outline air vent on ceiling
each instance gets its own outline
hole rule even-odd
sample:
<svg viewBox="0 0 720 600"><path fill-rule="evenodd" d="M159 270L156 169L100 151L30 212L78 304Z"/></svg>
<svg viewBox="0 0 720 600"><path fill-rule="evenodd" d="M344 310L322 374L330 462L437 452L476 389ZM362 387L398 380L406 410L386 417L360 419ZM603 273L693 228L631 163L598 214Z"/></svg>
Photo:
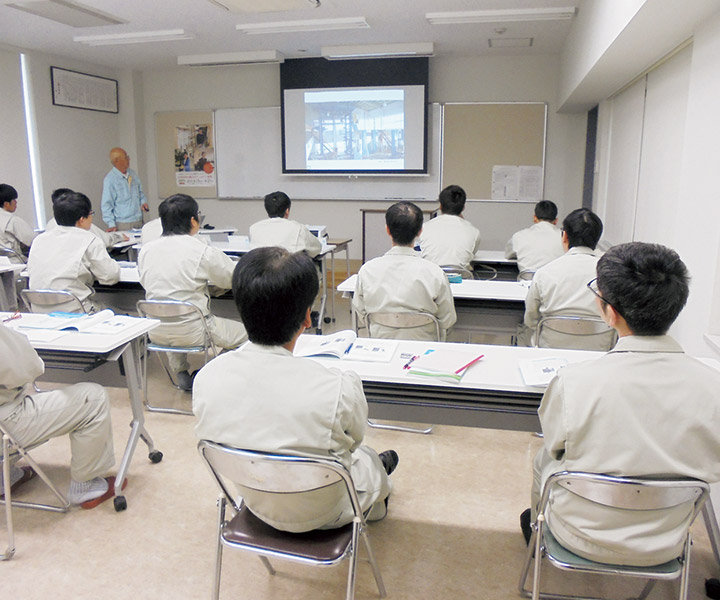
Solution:
<svg viewBox="0 0 720 600"><path fill-rule="evenodd" d="M83 5L65 0L41 0L41 1L8 3L6 6L73 27L80 28L122 24L127 22L111 15Z"/></svg>

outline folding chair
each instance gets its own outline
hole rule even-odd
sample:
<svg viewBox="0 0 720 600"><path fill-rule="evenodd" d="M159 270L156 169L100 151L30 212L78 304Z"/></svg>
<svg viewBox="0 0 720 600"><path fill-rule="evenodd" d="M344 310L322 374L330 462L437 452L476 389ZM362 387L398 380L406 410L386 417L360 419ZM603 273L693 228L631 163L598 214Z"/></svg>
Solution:
<svg viewBox="0 0 720 600"><path fill-rule="evenodd" d="M519 272L517 276L517 280L518 282L527 281L532 281L536 272L537 271L531 270L524 270Z"/></svg>
<svg viewBox="0 0 720 600"><path fill-rule="evenodd" d="M382 312L368 313L365 319L368 337L389 337L403 339L404 332L426 328L434 324L435 336L429 339L433 341L441 341L440 325L437 319L431 314L422 312L407 311L405 312ZM416 428L399 425L380 424L368 418L368 425L374 428L424 434L428 434L432 432L434 425L424 428ZM397 335L377 336L377 329L373 330L374 325L397 331ZM356 318L356 323L360 321Z"/></svg>
<svg viewBox="0 0 720 600"><path fill-rule="evenodd" d="M632 477L613 477L600 474L564 471L552 475L545 483L528 547L527 557L520 577L519 588L520 594L536 599L541 598L566 599L583 597L540 593L540 573L543 556L558 569L588 573L621 575L649 579L637 600L645 599L658 580L671 580L681 576L679 598L683 600L687 598L691 543L690 527L709 496L709 485L702 481L690 478L679 479L652 479ZM551 495L557 488L562 488L578 496L600 505L639 512L666 509L685 504L693 503L691 517L682 530L686 536L681 555L663 564L646 567L641 567L600 563L581 557L561 545L553 535L547 523ZM532 591L526 589L525 585L531 562L534 566Z"/></svg>
<svg viewBox="0 0 720 600"><path fill-rule="evenodd" d="M23 289L21 293L23 301L31 312L51 312L56 306L63 305L63 312L83 313L87 312L81 300L74 294L68 291L64 290L34 289Z"/></svg>
<svg viewBox="0 0 720 600"><path fill-rule="evenodd" d="M578 316L558 316L543 317L538 323L535 334L535 347L564 348L586 350L602 350L606 351L612 349L617 341L617 332L598 317Z"/></svg>
<svg viewBox="0 0 720 600"><path fill-rule="evenodd" d="M11 261L19 264L23 264L27 263L27 258L22 254L16 251L12 248L0 245L0 256L6 257L10 259Z"/></svg>
<svg viewBox="0 0 720 600"><path fill-rule="evenodd" d="M200 309L191 303L173 300L139 300L136 304L137 313L142 317L147 317L160 320L163 326L169 327L180 325L188 321L197 319L203 330L203 344L191 346L178 346L156 343L149 340L146 343L146 350L157 352L161 363L171 382L174 387L181 389L164 358L166 353L204 354L204 362L207 363L209 352L212 351L213 355L217 355L217 349L207 328L204 315ZM148 411L170 414L193 415L192 411L151 405L148 400L147 387L147 357L143 364L143 382L144 404Z"/></svg>
<svg viewBox="0 0 720 600"><path fill-rule="evenodd" d="M275 572L267 557L280 558L314 566L333 566L346 558L350 560L345 599L353 600L360 540L362 538L381 598L387 595L380 572L371 548L365 521L354 484L349 472L339 461L318 457L268 453L245 450L201 440L198 445L198 449L220 489L218 501L217 543L213 598L219 599L223 547L237 548L258 554L269 573L274 576ZM333 485L344 487L354 512L353 522L338 529L316 530L305 533L291 533L274 529L253 515L244 503L229 490L228 483L260 492L282 494L306 492ZM225 513L228 502L234 515L226 521Z"/></svg>
<svg viewBox="0 0 720 600"><path fill-rule="evenodd" d="M482 264L476 264L473 271L474 279L481 280L492 280L496 279L498 274L497 269L488 265Z"/></svg>
<svg viewBox="0 0 720 600"><path fill-rule="evenodd" d="M8 534L8 542L5 552L0 555L0 560L9 560L14 556L15 552L13 513L13 507L27 508L64 513L69 510L70 504L66 498L57 488L29 454L29 450L39 446L49 440L42 441L26 448L19 444L2 421L0 421L0 432L2 436L2 471L4 487L4 498L0 500L0 504L5 504L5 512ZM10 483L10 471L11 463L20 458L24 458L57 498L59 505L55 505L13 500Z"/></svg>

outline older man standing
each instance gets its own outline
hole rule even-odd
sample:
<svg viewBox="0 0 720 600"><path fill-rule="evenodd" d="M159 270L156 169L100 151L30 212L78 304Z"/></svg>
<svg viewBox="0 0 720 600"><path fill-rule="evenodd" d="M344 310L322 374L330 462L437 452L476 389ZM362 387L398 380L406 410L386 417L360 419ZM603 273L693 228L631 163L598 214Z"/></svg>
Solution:
<svg viewBox="0 0 720 600"><path fill-rule="evenodd" d="M103 190L101 206L103 219L108 227L108 232L141 228L143 224L142 211L148 211L149 209L140 179L135 171L129 168L130 158L123 148L115 147L110 152L110 161L113 167L105 177L103 183Z"/></svg>

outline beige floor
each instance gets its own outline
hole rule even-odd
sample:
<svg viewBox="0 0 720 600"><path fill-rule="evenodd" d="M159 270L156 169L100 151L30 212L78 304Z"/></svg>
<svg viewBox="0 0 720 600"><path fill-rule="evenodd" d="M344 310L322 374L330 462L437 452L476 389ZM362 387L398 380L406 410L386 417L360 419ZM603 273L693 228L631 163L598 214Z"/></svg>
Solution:
<svg viewBox="0 0 720 600"><path fill-rule="evenodd" d="M165 456L160 464L149 463L145 446L140 442L130 469L126 512L116 513L110 501L91 511L75 510L63 515L16 509L16 555L11 561L0 563L0 598L33 599L208 598L213 574L216 490L196 451L192 417L149 414L146 427ZM388 518L369 527L390 599L478 599L497 600L517 597L517 580L526 549L518 525L518 515L528 504L532 458L542 441L526 433L439 426L428 436L369 430L365 441L379 451L394 447L400 456ZM270 577L256 557L226 550L221 598L321 600L344 598L345 566L324 570L277 562L278 575ZM553 590L625 598L639 592L642 582L564 574L549 567L545 581ZM704 598L703 580L718 575L701 521L695 528L690 598ZM64 490L68 481L69 443L59 438L35 450L34 455ZM126 389L114 386L111 390L116 453L118 460L126 440L130 416ZM154 370L151 377L151 393L160 401L189 406L189 395L171 389L165 376ZM360 563L356 598L377 598L377 593L368 565ZM675 598L677 583L659 583L651 599ZM36 498L47 495L38 479L26 485L21 495ZM100 376L118 386L113 367ZM347 308L344 303L338 307L342 328Z"/></svg>

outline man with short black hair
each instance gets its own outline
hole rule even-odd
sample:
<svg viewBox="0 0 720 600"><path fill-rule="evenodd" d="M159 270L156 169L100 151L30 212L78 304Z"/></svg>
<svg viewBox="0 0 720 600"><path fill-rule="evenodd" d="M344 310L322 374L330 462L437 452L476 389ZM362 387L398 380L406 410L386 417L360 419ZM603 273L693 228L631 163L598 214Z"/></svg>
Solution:
<svg viewBox="0 0 720 600"><path fill-rule="evenodd" d="M509 259L517 258L518 271L535 271L563 255L565 251L561 239L562 235L560 229L556 227L558 210L554 202L547 200L541 200L535 205L533 223L531 227L516 232L507 243L504 256Z"/></svg>
<svg viewBox="0 0 720 600"><path fill-rule="evenodd" d="M106 248L110 248L119 242L127 241L128 237L123 232L106 232L104 231L93 223L92 222L89 231L99 238ZM52 192L51 197L52 204L54 205L59 198L64 195L69 193L73 193L73 190L66 188L58 188ZM46 223L45 231L49 231L53 229L57 226L57 222L54 217Z"/></svg>
<svg viewBox="0 0 720 600"><path fill-rule="evenodd" d="M684 354L681 347L666 333L686 303L689 277L685 266L675 251L660 245L635 242L612 247L597 263L597 278L588 284L604 321L616 330L620 338L614 349L599 359L563 367L549 385L538 410L545 443L535 459L531 510L534 514L542 486L551 474L564 470L602 473L614 476L694 477L711 483L720 481L719 371ZM606 563L644 566L660 564L677 557L685 540L682 524L690 517L692 502L673 508L648 511L630 511L602 506L563 490L553 494L547 524L561 545L588 559ZM521 519L525 534L529 535L530 508Z"/></svg>
<svg viewBox="0 0 720 600"><path fill-rule="evenodd" d="M92 297L94 293L93 285L96 280L103 285L112 285L118 282L120 277L120 265L110 257L102 241L90 231L93 213L90 201L86 195L76 192L69 192L58 197L53 204L53 211L57 226L38 236L32 245L28 260L29 288L34 289L67 290L79 298L87 312L92 312L102 309L102 305L94 301ZM40 312L65 311L78 311L77 306L72 303L64 303L59 305L45 306L33 306L33 310Z"/></svg>
<svg viewBox="0 0 720 600"><path fill-rule="evenodd" d="M392 248L382 256L374 259L363 265L358 273L352 305L360 318L364 319L368 313L383 312L424 312L434 316L440 324L441 338L445 339L447 330L457 321L454 303L447 277L440 267L432 262L424 259L413 248L416 239L421 232L423 225L422 211L414 203L403 201L392 205L386 212L386 230L392 241ZM379 337L403 337L411 339L434 339L436 335L434 326L401 330L392 330L378 326L373 333Z"/></svg>
<svg viewBox="0 0 720 600"><path fill-rule="evenodd" d="M524 323L526 328L519 336L519 342L531 345L530 338L540 320L544 317L561 315L599 317L599 313L593 297L586 288L586 284L594 275L598 257L595 250L603 231L603 226L599 217L588 209L580 208L569 213L564 220L561 240L566 253L538 270L533 279L526 297ZM544 342L551 347L563 347L567 342L567 335L554 335L550 330ZM606 344L606 339L598 339L597 344Z"/></svg>
<svg viewBox="0 0 720 600"><path fill-rule="evenodd" d="M18 194L15 188L7 184L0 184L0 245L11 249L20 255L27 255L29 249L36 235L32 227L15 214L17 207L17 202ZM12 263L20 263L24 261L18 257L10 257Z"/></svg>
<svg viewBox="0 0 720 600"><path fill-rule="evenodd" d="M307 453L338 459L350 470L363 511L369 511L368 520L382 519L387 511L387 499L391 489L390 475L399 460L392 449L381 454L362 444L367 420L367 405L360 379L356 373L327 368L309 359L293 357L293 350L300 335L311 326L311 307L319 287L317 272L311 259L303 253L290 253L280 247L264 247L250 251L240 260L233 276L233 294L251 343L210 361L196 376L193 393L193 411L197 419L195 433L199 438L242 448L270 452ZM294 494L272 494L238 486L245 503L255 515L277 529L295 532L342 527L353 519L353 512L340 482L326 488Z"/></svg>
<svg viewBox="0 0 720 600"><path fill-rule="evenodd" d="M277 191L264 196L264 205L269 218L254 223L249 230L250 247L255 248L267 246L281 246L290 252L306 251L312 259L322 251L322 242L310 232L306 226L296 221L289 219L291 200L285 192Z"/></svg>
<svg viewBox="0 0 720 600"><path fill-rule="evenodd" d="M466 203L466 193L459 185L449 185L438 194L442 214L425 223L419 238L419 244L422 257L438 265L445 266L458 266L472 271L471 262L480 245L480 233L477 228L464 218L462 214Z"/></svg>
<svg viewBox="0 0 720 600"><path fill-rule="evenodd" d="M231 288L232 274L235 263L221 251L200 241L197 236L200 227L197 202L190 195L176 194L165 199L158 207L163 230L163 236L142 246L138 259L140 282L144 289L148 300L178 300L192 303L200 309L204 316L206 325L216 345L224 349L236 348L248 338L242 322L213 316L210 311L210 294L219 295ZM191 318L178 323L157 326L150 334L152 340L161 344L184 346L202 345L204 341L202 325L197 319ZM186 354L174 352L167 355L172 372L176 373L180 387L189 392L192 388L192 379Z"/></svg>

